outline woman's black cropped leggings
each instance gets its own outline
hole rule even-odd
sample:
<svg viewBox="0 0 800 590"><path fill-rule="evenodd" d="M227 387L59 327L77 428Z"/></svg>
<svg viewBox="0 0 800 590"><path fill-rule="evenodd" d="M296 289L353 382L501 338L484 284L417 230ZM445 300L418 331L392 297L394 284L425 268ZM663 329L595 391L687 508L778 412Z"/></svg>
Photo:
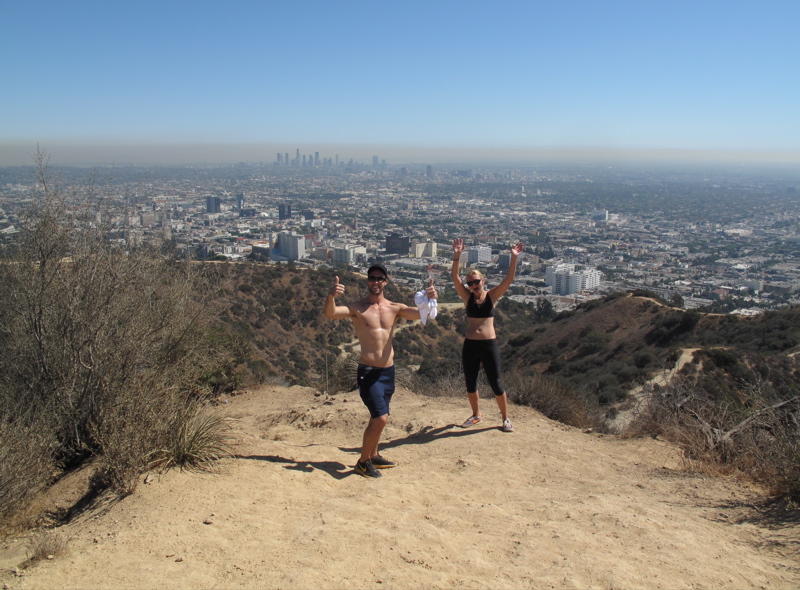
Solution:
<svg viewBox="0 0 800 590"><path fill-rule="evenodd" d="M499 349L496 339L480 340L465 339L462 351L462 362L464 371L467 393L473 393L477 392L477 381L480 368L482 364L491 388L496 396L504 395L505 391L501 381L501 362Z"/></svg>

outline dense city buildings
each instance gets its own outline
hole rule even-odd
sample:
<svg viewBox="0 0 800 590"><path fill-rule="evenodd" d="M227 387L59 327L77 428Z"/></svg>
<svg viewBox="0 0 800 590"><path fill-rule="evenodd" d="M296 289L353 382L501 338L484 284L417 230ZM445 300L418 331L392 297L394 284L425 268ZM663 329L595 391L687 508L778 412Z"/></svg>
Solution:
<svg viewBox="0 0 800 590"><path fill-rule="evenodd" d="M509 265L508 247L519 239L527 246L508 297L530 304L547 297L558 310L616 290L645 289L690 308L714 306L716 310L748 313L795 303L800 289L800 170L797 166L761 165L743 166L579 164L498 165L388 164L377 156L364 164L338 155L302 154L296 149L294 159L285 151L269 163L177 168L116 168L113 182L102 189L104 210L97 215L117 231L121 245L131 246L167 238L186 256L238 260L250 257L265 262L310 265L344 265L363 270L373 260L385 263L397 282L415 288L433 277L444 298L455 295L449 282L452 239L463 238L468 246L460 264L481 269L491 282L499 282ZM30 202L33 173L31 168L0 168L0 242L13 240L21 208ZM78 185L92 176L88 170L62 169L65 180Z"/></svg>

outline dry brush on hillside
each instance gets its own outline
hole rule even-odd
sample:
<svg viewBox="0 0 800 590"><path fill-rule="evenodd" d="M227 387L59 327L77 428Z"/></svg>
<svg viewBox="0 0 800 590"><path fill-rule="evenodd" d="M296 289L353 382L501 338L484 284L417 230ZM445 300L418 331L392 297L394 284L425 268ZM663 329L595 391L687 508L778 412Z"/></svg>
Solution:
<svg viewBox="0 0 800 590"><path fill-rule="evenodd" d="M81 194L68 192L48 170L45 155L39 154L37 182L29 208L23 213L19 238L3 247L0 265L0 338L3 350L0 361L0 517L10 514L65 470L95 458L99 461L94 480L97 489L111 487L123 494L132 491L138 474L164 460L161 452L171 447L179 430L200 411L208 376L230 361L228 351L218 343L207 325L207 300L214 282L200 266L176 260L156 245L125 250L116 246L101 218L102 200L94 190Z"/></svg>

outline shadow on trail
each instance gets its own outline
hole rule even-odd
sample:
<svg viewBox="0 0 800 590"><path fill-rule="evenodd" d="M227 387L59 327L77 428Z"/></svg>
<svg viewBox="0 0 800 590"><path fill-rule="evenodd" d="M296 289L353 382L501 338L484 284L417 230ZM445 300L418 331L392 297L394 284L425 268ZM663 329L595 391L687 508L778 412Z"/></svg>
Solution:
<svg viewBox="0 0 800 590"><path fill-rule="evenodd" d="M352 467L347 466L339 462L329 461L298 461L274 455L249 455L249 456L237 455L237 459L257 460L280 464L284 464L285 469L298 471L308 473L318 470L325 472L335 479L342 479L354 474Z"/></svg>
<svg viewBox="0 0 800 590"><path fill-rule="evenodd" d="M339 462L329 461L299 461L274 455L237 455L236 459L256 460L279 464L283 464L285 469L293 470L308 473L318 470L322 471L339 480L352 475L356 475L352 466L347 466ZM410 444L414 445L425 444L448 438L472 435L488 431L499 430L495 427L463 429L453 425L438 428L424 427L419 431L405 437L386 442L380 445L382 449L393 448ZM338 447L340 451L358 455L361 451L361 447Z"/></svg>
<svg viewBox="0 0 800 590"><path fill-rule="evenodd" d="M784 554L800 555L800 538L779 534L784 530L790 530L800 524L800 508L794 503L782 498L759 498L754 501L738 501L734 500L714 505L715 510L723 510L709 520L729 524L750 524L769 531L775 536L767 535L765 539L755 545L762 547L766 547ZM732 514L724 511L732 510Z"/></svg>
<svg viewBox="0 0 800 590"><path fill-rule="evenodd" d="M431 443L436 441L454 437L468 436L485 432L499 430L499 427L490 427L463 429L454 424L438 428L425 427L417 432L410 434L406 437L380 443L380 449L389 449L407 445L418 445ZM361 447L338 447L342 452L361 453Z"/></svg>

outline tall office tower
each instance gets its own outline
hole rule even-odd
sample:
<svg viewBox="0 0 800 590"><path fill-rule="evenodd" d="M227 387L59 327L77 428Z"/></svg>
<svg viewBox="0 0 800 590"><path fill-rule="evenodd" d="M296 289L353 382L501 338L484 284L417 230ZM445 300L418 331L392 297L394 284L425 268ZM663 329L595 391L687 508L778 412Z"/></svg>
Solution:
<svg viewBox="0 0 800 590"><path fill-rule="evenodd" d="M506 270L510 267L510 263L511 255L509 254L500 254L498 258L498 270Z"/></svg>
<svg viewBox="0 0 800 590"><path fill-rule="evenodd" d="M314 164L315 166L319 166L320 165L319 152L315 152L314 160Z"/></svg>
<svg viewBox="0 0 800 590"><path fill-rule="evenodd" d="M206 201L207 213L219 213L221 210L221 198L212 196L207 196Z"/></svg>
<svg viewBox="0 0 800 590"><path fill-rule="evenodd" d="M306 167L307 163L306 155L303 155L302 158L302 167Z"/></svg>
<svg viewBox="0 0 800 590"><path fill-rule="evenodd" d="M296 151L295 166L298 167L300 166L300 155L299 148L297 148Z"/></svg>
<svg viewBox="0 0 800 590"><path fill-rule="evenodd" d="M433 176L433 174L432 165L427 165L426 168L426 175L428 178L432 178Z"/></svg>
<svg viewBox="0 0 800 590"><path fill-rule="evenodd" d="M241 193L237 193L236 197L237 207L240 213L244 207L245 197L244 199L244 194L240 192Z"/></svg>
<svg viewBox="0 0 800 590"><path fill-rule="evenodd" d="M379 161L378 156L373 156L372 159L372 163L373 167L377 167Z"/></svg>
<svg viewBox="0 0 800 590"><path fill-rule="evenodd" d="M335 159L335 164L338 168L339 162L339 156L340 155L336 154Z"/></svg>
<svg viewBox="0 0 800 590"><path fill-rule="evenodd" d="M284 158L284 162L285 166L289 166L290 165L289 154L290 153L286 152Z"/></svg>
<svg viewBox="0 0 800 590"><path fill-rule="evenodd" d="M404 256L409 254L411 242L410 237L392 231L386 239L386 254L398 254Z"/></svg>
<svg viewBox="0 0 800 590"><path fill-rule="evenodd" d="M281 153L277 153L277 162L278 164L282 163L282 155Z"/></svg>
<svg viewBox="0 0 800 590"><path fill-rule="evenodd" d="M291 205L288 203L279 204L279 220L291 219L292 215L291 209Z"/></svg>

